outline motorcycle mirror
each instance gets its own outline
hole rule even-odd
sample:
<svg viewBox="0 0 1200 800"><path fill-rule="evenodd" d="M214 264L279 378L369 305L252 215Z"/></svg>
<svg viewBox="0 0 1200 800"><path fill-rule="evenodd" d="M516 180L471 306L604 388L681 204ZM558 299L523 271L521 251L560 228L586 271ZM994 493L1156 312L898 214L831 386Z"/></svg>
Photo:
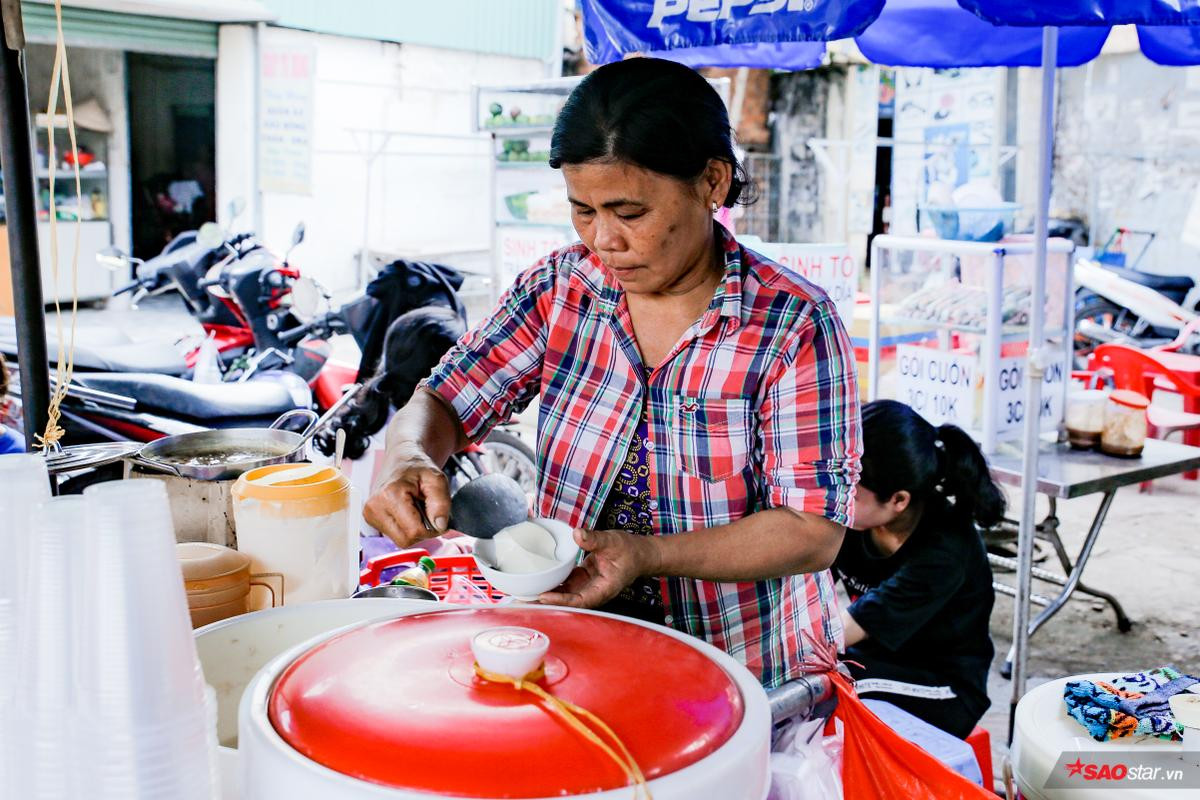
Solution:
<svg viewBox="0 0 1200 800"><path fill-rule="evenodd" d="M245 198L241 196L237 196L231 201L228 207L229 221L231 225L244 211L246 203Z"/></svg>
<svg viewBox="0 0 1200 800"><path fill-rule="evenodd" d="M108 269L114 271L128 269L131 263L130 257L114 246L110 246L98 252L95 257L98 263Z"/></svg>
<svg viewBox="0 0 1200 800"><path fill-rule="evenodd" d="M196 242L206 249L214 249L222 245L226 238L223 230L220 226L213 222L207 222L201 225L197 233Z"/></svg>
<svg viewBox="0 0 1200 800"><path fill-rule="evenodd" d="M319 310L323 294L315 281L310 278L300 278L293 282L291 288L291 311L302 322L308 322L315 318Z"/></svg>
<svg viewBox="0 0 1200 800"><path fill-rule="evenodd" d="M303 221L299 222L294 230L291 241L291 245L293 248L303 242L306 230L305 223Z"/></svg>

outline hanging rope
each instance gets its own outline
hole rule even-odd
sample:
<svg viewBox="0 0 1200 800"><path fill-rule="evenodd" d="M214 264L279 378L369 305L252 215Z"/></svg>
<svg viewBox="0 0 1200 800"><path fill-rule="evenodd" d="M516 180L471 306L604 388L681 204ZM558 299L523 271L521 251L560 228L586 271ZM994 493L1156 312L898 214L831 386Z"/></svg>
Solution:
<svg viewBox="0 0 1200 800"><path fill-rule="evenodd" d="M56 385L49 402L46 425L42 434L37 435L37 446L45 451L55 446L66 434L59 424L61 416L61 403L65 399L73 374L74 349L78 303L78 264L81 238L82 196L78 148L62 19L61 0L54 0L57 25L56 49L47 108L47 157L49 177L49 199L50 257L55 289L54 301L58 339L58 355L56 367ZM63 316L57 289L59 281L59 256L57 232L57 205L55 191L57 159L54 138L60 81L62 87L72 159L76 197L76 218L74 242L71 261L71 298L69 339L64 337Z"/></svg>
<svg viewBox="0 0 1200 800"><path fill-rule="evenodd" d="M569 728L594 745L621 767L630 783L634 785L634 800L644 796L646 800L653 800L643 772L621 740L609 726L596 716L582 707L552 695L535 682L545 676L541 668L519 680L506 675L485 671L476 662L474 668L476 676L486 681L509 684L519 691L526 691L544 702L543 708L561 718ZM605 735L615 746L616 750L601 738L597 730Z"/></svg>

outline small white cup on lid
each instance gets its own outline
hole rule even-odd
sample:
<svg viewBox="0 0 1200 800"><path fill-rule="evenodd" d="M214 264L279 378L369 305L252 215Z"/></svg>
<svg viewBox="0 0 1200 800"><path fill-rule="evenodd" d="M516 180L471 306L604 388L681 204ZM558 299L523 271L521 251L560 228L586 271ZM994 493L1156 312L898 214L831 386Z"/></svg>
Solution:
<svg viewBox="0 0 1200 800"><path fill-rule="evenodd" d="M487 629L474 636L471 645L476 662L483 671L503 675L519 681L542 667L550 642L549 637L537 630L525 627L507 626Z"/></svg>

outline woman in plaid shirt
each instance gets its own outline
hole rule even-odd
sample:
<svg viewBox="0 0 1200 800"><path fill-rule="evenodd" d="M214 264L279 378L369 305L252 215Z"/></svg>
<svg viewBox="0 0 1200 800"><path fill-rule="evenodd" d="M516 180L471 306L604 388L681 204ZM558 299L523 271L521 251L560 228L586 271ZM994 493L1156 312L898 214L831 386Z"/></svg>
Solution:
<svg viewBox="0 0 1200 800"><path fill-rule="evenodd" d="M365 509L368 521L403 547L427 537L418 504L440 531L447 528L450 503L442 466L452 454L539 398L537 514L569 523L588 557L562 587L541 597L543 603L609 610L648 619L703 638L740 659L770 688L799 675L812 640L840 645L842 633L829 571L851 519L861 446L853 351L829 298L813 285L743 247L712 218L718 208L735 205L746 180L733 152L727 113L719 96L698 73L669 61L636 58L601 67L579 83L557 119L551 145L551 166L562 169L580 243L551 254L520 276L488 319L464 336L390 425L384 478Z"/></svg>

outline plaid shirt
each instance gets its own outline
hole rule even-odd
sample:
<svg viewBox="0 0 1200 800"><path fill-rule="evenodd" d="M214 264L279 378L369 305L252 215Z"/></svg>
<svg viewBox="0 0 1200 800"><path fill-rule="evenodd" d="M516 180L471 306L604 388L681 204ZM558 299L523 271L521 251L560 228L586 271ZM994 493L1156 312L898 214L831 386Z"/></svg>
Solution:
<svg viewBox="0 0 1200 800"><path fill-rule="evenodd" d="M446 355L426 384L453 405L469 438L476 441L540 395L537 453L539 471L538 514L576 526L594 528L645 407L648 412L652 502L657 534L670 534L730 523L764 508L787 507L850 526L861 450L859 409L852 347L830 300L820 289L740 245L718 225L724 246L725 273L710 306L644 383L634 365L641 361L623 291L583 243L559 250L523 273L501 299L499 307ZM804 672L800 663L810 651L800 632L841 646L842 632L830 573L825 571L754 582L720 583L684 578L662 580L667 624L705 640L740 659L769 689Z"/></svg>

